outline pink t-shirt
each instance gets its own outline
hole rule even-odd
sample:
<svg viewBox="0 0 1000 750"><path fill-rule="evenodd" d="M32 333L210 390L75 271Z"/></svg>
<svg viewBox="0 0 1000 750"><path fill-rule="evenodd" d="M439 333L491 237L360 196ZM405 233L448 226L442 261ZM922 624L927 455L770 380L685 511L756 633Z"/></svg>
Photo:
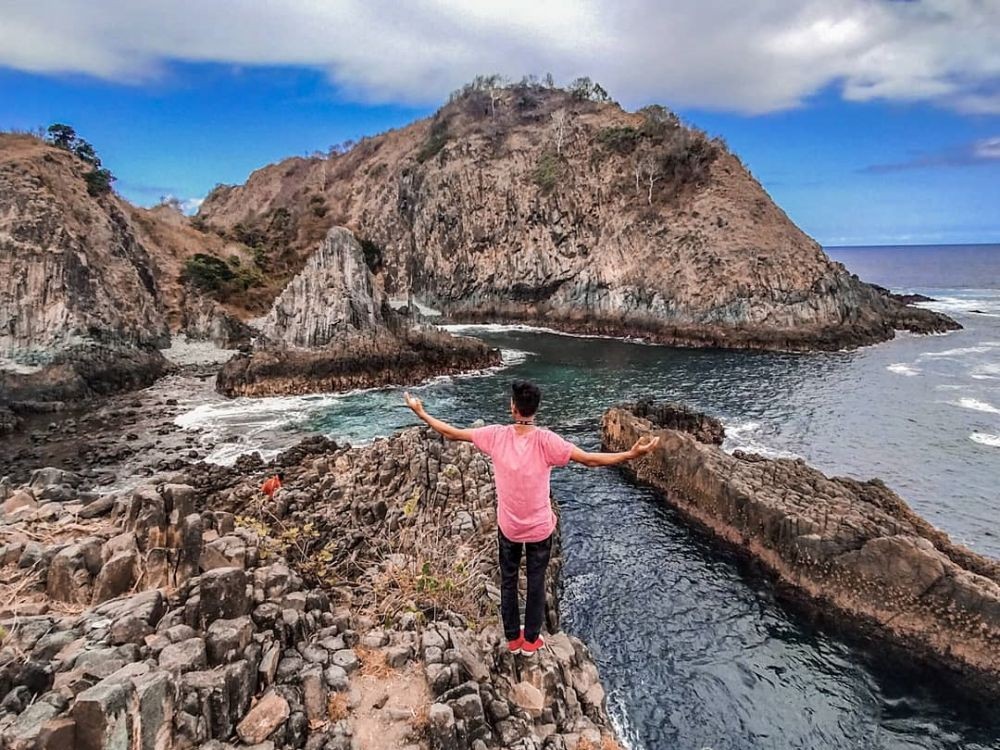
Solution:
<svg viewBox="0 0 1000 750"><path fill-rule="evenodd" d="M545 540L555 530L556 518L551 508L549 481L552 467L567 465L574 445L549 430L537 428L523 435L518 435L513 425L492 425L472 430L472 441L477 448L493 459L498 507L497 516L500 529L507 538L516 542L535 542Z"/></svg>

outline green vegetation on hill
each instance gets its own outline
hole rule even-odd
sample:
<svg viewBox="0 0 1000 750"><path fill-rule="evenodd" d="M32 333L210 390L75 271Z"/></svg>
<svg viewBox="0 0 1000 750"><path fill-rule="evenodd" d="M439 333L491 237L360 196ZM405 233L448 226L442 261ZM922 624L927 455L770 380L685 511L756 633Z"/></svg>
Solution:
<svg viewBox="0 0 1000 750"><path fill-rule="evenodd" d="M101 161L94 148L90 143L79 137L71 126L59 123L55 123L48 127L45 138L49 143L72 153L80 159L91 166L91 170L84 177L89 194L96 197L110 192L115 178L109 170L103 167Z"/></svg>

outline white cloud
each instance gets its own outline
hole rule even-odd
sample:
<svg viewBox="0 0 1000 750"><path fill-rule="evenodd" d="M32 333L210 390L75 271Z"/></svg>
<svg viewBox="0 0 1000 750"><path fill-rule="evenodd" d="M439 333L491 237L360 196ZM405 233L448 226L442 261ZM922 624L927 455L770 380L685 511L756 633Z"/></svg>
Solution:
<svg viewBox="0 0 1000 750"><path fill-rule="evenodd" d="M201 0L89 0L0 0L0 65L44 73L75 72L136 84L156 77L171 61L307 66L327 71L333 81L361 99L434 103L479 72L499 72L516 78L525 72L552 72L559 81L588 74L625 102L654 101L761 113L795 106L826 86L835 85L851 100L931 101L964 112L1000 114L1000 3L993 0L761 0L738 3L727 0L511 0L493 4L478 0L416 0L407 4L383 0Z"/></svg>
<svg viewBox="0 0 1000 750"><path fill-rule="evenodd" d="M1000 159L1000 137L991 137L977 142L974 146L973 151L975 156L980 159Z"/></svg>

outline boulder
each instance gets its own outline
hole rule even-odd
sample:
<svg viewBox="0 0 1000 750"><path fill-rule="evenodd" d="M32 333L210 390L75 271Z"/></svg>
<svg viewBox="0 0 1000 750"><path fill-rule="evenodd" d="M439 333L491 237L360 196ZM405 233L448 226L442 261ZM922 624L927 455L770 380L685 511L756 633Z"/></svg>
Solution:
<svg viewBox="0 0 1000 750"><path fill-rule="evenodd" d="M247 594L247 576L243 569L232 567L211 570L203 574L200 579L200 618L203 628L218 619L236 619L249 613L250 599Z"/></svg>
<svg viewBox="0 0 1000 750"><path fill-rule="evenodd" d="M290 706L284 697L273 691L269 691L255 704L237 726L237 734L246 745L254 745L262 742L289 718L290 712Z"/></svg>

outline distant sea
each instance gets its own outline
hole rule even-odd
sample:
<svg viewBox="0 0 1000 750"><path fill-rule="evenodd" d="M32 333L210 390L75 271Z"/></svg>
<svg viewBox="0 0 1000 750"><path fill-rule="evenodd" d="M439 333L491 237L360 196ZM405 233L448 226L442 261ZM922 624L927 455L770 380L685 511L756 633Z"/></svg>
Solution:
<svg viewBox="0 0 1000 750"><path fill-rule="evenodd" d="M898 335L893 341L849 352L794 354L678 349L614 340L565 336L522 327L456 326L503 349L507 368L475 377L442 378L417 389L432 413L464 425L478 419L504 421L510 379L532 378L543 388L542 420L578 444L597 449L600 413L615 401L648 394L683 401L721 417L727 426L726 449L740 448L773 456L800 456L827 473L883 479L927 519L980 553L1000 555L1000 246L828 248L829 254L865 279L899 291L921 292L937 300L925 305L953 316L966 328L939 336ZM959 702L930 675L874 645L860 643L816 625L782 603L764 577L685 524L650 491L631 484L618 471L571 468L555 473L552 487L562 506L565 627L591 645L609 692L609 708L627 743L634 749L701 748L1000 748L1000 711ZM209 402L180 417L179 423L221 441L214 458L225 461L254 448L270 454L312 431L359 442L414 423L397 388L349 394Z"/></svg>

